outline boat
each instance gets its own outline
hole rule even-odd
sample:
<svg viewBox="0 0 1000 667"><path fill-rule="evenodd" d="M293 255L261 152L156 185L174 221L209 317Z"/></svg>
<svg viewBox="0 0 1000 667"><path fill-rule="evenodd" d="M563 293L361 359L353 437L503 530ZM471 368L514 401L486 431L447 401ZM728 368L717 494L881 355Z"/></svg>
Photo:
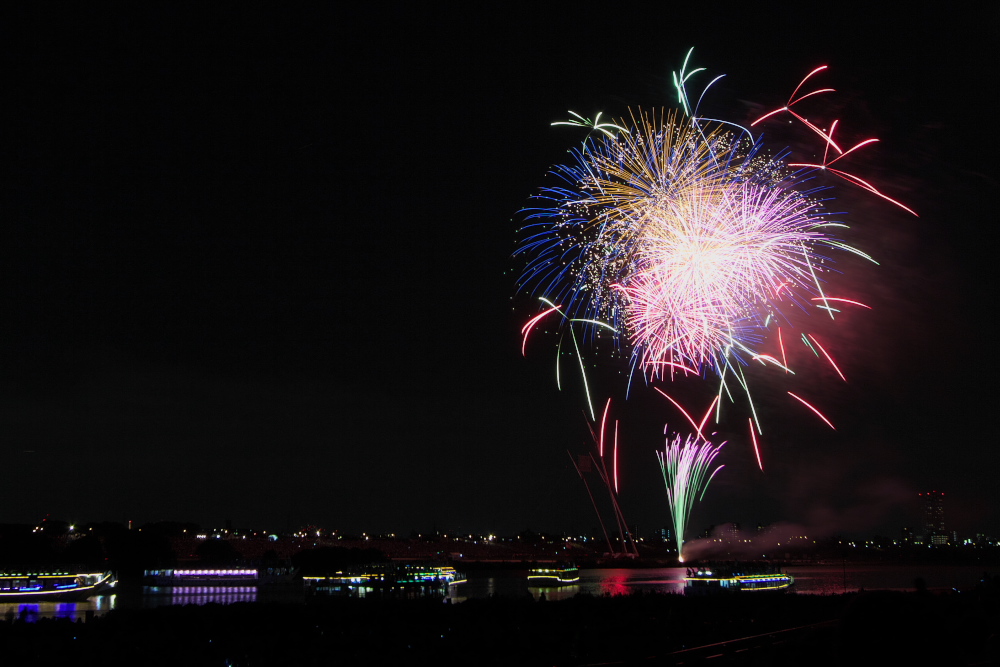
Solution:
<svg viewBox="0 0 1000 667"><path fill-rule="evenodd" d="M734 563L730 564L709 564L688 568L684 589L685 595L693 595L737 593L785 592L794 585L794 577L771 565L758 563Z"/></svg>
<svg viewBox="0 0 1000 667"><path fill-rule="evenodd" d="M147 585L160 587L189 586L256 586L283 582L291 580L293 573L291 568L219 568L165 569L145 570L143 582Z"/></svg>
<svg viewBox="0 0 1000 667"><path fill-rule="evenodd" d="M82 568L41 568L28 570L0 570L0 602L39 599L63 599L70 600L81 599L113 590L117 583L116 577L109 571L88 571Z"/></svg>
<svg viewBox="0 0 1000 667"><path fill-rule="evenodd" d="M434 589L465 583L466 577L450 566L385 563L347 569L324 575L303 575L302 580L308 592L317 593L341 593L355 591L362 589L381 590Z"/></svg>
<svg viewBox="0 0 1000 667"><path fill-rule="evenodd" d="M528 587L547 587L569 585L579 582L579 569L574 565L554 565L530 568L528 576Z"/></svg>

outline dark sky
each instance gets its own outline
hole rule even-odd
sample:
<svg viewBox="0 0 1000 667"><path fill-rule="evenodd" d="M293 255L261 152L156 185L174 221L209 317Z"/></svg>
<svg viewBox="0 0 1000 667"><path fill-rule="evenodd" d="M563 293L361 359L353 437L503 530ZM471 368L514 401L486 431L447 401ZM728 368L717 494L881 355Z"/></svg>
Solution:
<svg viewBox="0 0 1000 667"><path fill-rule="evenodd" d="M805 72L826 63L845 125L881 138L857 169L920 213L916 219L875 198L832 182L853 243L876 256L879 268L844 259L844 289L875 309L849 315L827 331L851 383L819 371L799 385L825 407L839 428L835 433L790 404L781 382L759 381L767 473L757 471L737 411L719 429L730 440L720 460L725 463L692 524L789 521L818 532L896 532L914 519L916 492L933 488L947 492L949 524L961 532L1000 531L996 497L997 441L992 424L996 364L987 332L995 281L987 279L997 143L992 95L996 15L952 14L918 2L899 15L818 8L808 16L759 5L751 12L703 9L519 11L509 4L456 13L433 8L248 12L240 4L199 14L146 7L129 11L44 5L5 20L4 222L0 407L5 478L0 522L33 522L47 513L70 520L180 520L282 528L314 523L350 531L468 530L593 530L594 513L565 451L588 448L582 397L573 385L555 390L553 340L542 337L523 359L518 330L535 309L530 297L514 298L516 214L580 134L550 125L568 111L622 115L631 107L672 105L669 76L693 45L695 65L726 76L705 102L712 111L743 121L751 109L778 107ZM607 358L594 378L601 396L613 396L621 426L622 505L642 533L667 522L666 502L654 455L676 413L649 389L625 402L616 362ZM707 383L678 383L665 388L692 405L708 404L712 388Z"/></svg>

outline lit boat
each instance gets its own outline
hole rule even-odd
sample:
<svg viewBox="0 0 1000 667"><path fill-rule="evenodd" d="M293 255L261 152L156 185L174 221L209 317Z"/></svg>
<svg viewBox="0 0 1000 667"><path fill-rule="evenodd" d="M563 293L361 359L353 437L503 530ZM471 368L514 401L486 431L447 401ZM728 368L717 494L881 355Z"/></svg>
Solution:
<svg viewBox="0 0 1000 667"><path fill-rule="evenodd" d="M568 585L579 582L579 569L574 565L559 566L557 565L550 566L531 568L528 575L528 587L544 587Z"/></svg>
<svg viewBox="0 0 1000 667"><path fill-rule="evenodd" d="M727 565L707 565L689 568L685 580L685 595L693 595L738 592L785 592L794 585L794 577L772 566L759 564L731 564Z"/></svg>
<svg viewBox="0 0 1000 667"><path fill-rule="evenodd" d="M57 599L79 599L106 592L115 587L118 582L112 572L90 572L59 568L47 569L42 568L36 571L0 571L0 600Z"/></svg>
<svg viewBox="0 0 1000 667"><path fill-rule="evenodd" d="M378 564L361 568L349 569L328 575L303 575L302 579L306 587L314 592L340 592L358 588L420 588L456 585L466 581L465 577L450 566L427 566L408 564Z"/></svg>
<svg viewBox="0 0 1000 667"><path fill-rule="evenodd" d="M144 581L149 585L162 587L185 586L252 586L276 583L290 579L293 573L287 568L268 568L264 570L252 568L196 568L194 569L161 569L144 571Z"/></svg>
<svg viewBox="0 0 1000 667"><path fill-rule="evenodd" d="M454 567L448 566L443 566L439 567L435 566L430 568L437 579L441 580L450 585L465 583L467 581L466 576L456 571Z"/></svg>

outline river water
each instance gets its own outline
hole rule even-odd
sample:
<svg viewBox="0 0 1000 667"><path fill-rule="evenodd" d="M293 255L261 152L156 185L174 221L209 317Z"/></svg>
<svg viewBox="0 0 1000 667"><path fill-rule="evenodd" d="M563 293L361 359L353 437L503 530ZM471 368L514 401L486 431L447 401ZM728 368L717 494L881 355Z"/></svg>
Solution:
<svg viewBox="0 0 1000 667"><path fill-rule="evenodd" d="M449 587L449 597L455 602L492 596L507 597L544 596L549 600L567 599L581 593L593 595L626 595L633 592L682 593L686 569L682 567L661 568L581 569L579 582L573 585L549 588L527 587L526 571L471 571L466 582ZM27 621L48 618L86 619L119 608L147 608L171 605L270 601L305 602L304 592L296 587L272 589L249 586L189 587L161 588L145 587L131 595L98 595L82 601L70 602L45 601L0 603L0 619L22 618ZM829 595L860 590L915 590L918 577L933 592L972 588L981 578L985 569L980 566L917 566L816 565L787 567L783 569L795 577L795 593Z"/></svg>
<svg viewBox="0 0 1000 667"><path fill-rule="evenodd" d="M531 593L537 598L543 592L549 600L566 599L580 593L595 595L626 595L633 592L683 593L686 567L630 569L580 569L580 581L573 585L549 588L528 588L524 578L511 576L515 573L472 573L467 583L455 587L451 595L455 602L494 595L505 596L522 596ZM782 569L795 577L795 593L829 595L860 590L916 590L915 582L919 577L932 592L971 588L981 579L984 569L980 566L888 566L823 565L819 566L791 566Z"/></svg>

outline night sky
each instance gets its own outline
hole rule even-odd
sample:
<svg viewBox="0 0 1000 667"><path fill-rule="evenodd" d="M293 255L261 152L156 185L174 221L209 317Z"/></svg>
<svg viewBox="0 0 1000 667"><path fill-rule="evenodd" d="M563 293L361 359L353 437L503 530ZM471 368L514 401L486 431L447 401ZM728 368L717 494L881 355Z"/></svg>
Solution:
<svg viewBox="0 0 1000 667"><path fill-rule="evenodd" d="M918 521L917 492L934 489L947 492L946 523L962 535L999 532L994 338L987 335L996 281L988 278L997 176L995 86L996 13L955 15L919 2L901 14L856 12L832 6L729 12L722 7L582 10L520 12L505 4L455 13L429 7L350 9L332 3L326 10L249 13L239 4L201 14L150 8L128 10L43 5L5 20L4 144L0 412L4 478L0 522L34 522L47 514L72 521L178 520L277 529L313 524L346 531L593 531L595 515L566 452L590 448L582 394L572 380L559 392L554 380L555 338L540 335L521 357L519 328L538 309L529 295L516 295L513 252L521 209L582 133L549 125L572 110L591 116L674 104L670 75L693 45L693 64L727 76L705 99L709 111L737 121L782 104L804 73L825 63L843 126L881 139L854 167L921 214L916 219L877 198L830 181L850 242L875 256L878 267L839 257L841 291L871 305L821 330L841 360L847 384L819 365L797 383L838 425L835 433L788 399L783 377L759 376L765 473L758 472L739 411L719 427L725 466L694 513L692 528L723 522L791 522L815 534L887 534ZM654 453L678 413L647 387L625 402L621 361L605 356L593 373L599 396L612 396L621 425L621 499L626 517L644 534L667 523L666 500ZM715 384L693 381L664 387L693 406L708 406ZM797 140L777 133L775 149Z"/></svg>

